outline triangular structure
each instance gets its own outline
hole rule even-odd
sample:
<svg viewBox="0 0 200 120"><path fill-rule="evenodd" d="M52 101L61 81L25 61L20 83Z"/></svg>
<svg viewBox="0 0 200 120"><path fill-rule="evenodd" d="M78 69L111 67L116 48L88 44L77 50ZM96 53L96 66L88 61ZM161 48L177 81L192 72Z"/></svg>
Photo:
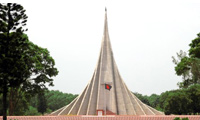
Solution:
<svg viewBox="0 0 200 120"><path fill-rule="evenodd" d="M86 87L83 92L68 105L63 107L56 111L50 114L53 115L89 115L104 114L109 115L107 114L126 115L163 115L164 113L158 111L149 106L148 106L140 101L135 95L131 93L125 84L120 75L116 64L114 59L112 50L109 37L108 30L107 15L107 11L105 11L105 15L104 32L103 36L101 49L99 59L95 70L93 76L91 80ZM105 84L110 85L106 87L105 89Z"/></svg>

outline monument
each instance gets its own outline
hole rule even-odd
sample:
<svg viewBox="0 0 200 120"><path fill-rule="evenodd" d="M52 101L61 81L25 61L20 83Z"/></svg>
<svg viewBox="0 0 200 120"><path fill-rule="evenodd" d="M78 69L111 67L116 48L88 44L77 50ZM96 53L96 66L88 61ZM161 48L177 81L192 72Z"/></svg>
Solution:
<svg viewBox="0 0 200 120"><path fill-rule="evenodd" d="M105 12L104 30L102 42L100 53L97 65L91 80L81 94L76 98L68 105L61 108L56 111L51 113L51 115L106 115L164 115L164 113L160 112L149 106L140 101L127 87L120 75L115 61L114 59L108 32L107 11L106 9Z"/></svg>

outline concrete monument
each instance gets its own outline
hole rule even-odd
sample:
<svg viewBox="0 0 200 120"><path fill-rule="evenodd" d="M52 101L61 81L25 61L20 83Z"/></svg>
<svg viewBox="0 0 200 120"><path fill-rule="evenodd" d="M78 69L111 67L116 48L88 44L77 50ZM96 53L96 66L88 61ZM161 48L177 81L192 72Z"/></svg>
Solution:
<svg viewBox="0 0 200 120"><path fill-rule="evenodd" d="M121 77L118 70L116 63L114 59L108 32L107 11L106 9L105 11L105 15L104 30L101 48L99 59L95 70L91 80L87 85L83 92L68 105L61 108L56 111L51 113L51 115L106 115L140 115L162 115L165 113L160 112L149 106L143 103L130 91L129 90L124 82Z"/></svg>

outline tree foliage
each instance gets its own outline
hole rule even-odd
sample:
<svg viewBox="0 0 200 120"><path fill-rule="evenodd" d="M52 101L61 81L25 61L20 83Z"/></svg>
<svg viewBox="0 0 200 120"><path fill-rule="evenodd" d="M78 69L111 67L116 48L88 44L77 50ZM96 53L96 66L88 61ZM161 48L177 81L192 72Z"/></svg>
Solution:
<svg viewBox="0 0 200 120"><path fill-rule="evenodd" d="M200 84L200 34L197 34L197 38L194 39L189 45L190 47L188 55L187 54L186 52L181 51L178 53L177 54L177 58L179 59L175 59L175 57L172 57L173 59L174 64L176 65L175 68L176 73L178 76L182 76L183 80L183 82L179 83L179 87L182 88L186 88L190 86L191 85L196 84Z"/></svg>
<svg viewBox="0 0 200 120"><path fill-rule="evenodd" d="M183 88L181 89L168 91L164 92L160 95L153 94L149 96L140 94L138 93L134 93L142 102L160 111L162 111L166 114L168 115L171 114L183 115L200 113L200 102L199 104L200 98L200 85L198 84L194 84L196 85L192 85L187 88Z"/></svg>
<svg viewBox="0 0 200 120"><path fill-rule="evenodd" d="M21 90L23 89L17 88L10 88L8 91L8 104L9 102L8 113L10 115L19 115L24 114L24 110L25 112L28 108L28 100L32 97L30 96L32 95L25 92Z"/></svg>
<svg viewBox="0 0 200 120"><path fill-rule="evenodd" d="M69 93L64 93L57 90L50 90L52 91L46 90L42 96L42 100L43 99L47 100L45 102L47 103L42 103L41 105L41 97L40 94L38 94L30 99L30 106L35 107L33 108L42 107L46 104L46 110L42 111L45 113L51 112L56 110L62 107L67 105L73 101L78 95L74 95ZM38 111L39 112L43 114L39 109L37 109ZM37 98L39 98L40 96L40 99Z"/></svg>
<svg viewBox="0 0 200 120"><path fill-rule="evenodd" d="M189 120L186 116L186 118L175 117L177 118L174 118L174 120Z"/></svg>
<svg viewBox="0 0 200 120"><path fill-rule="evenodd" d="M21 69L25 65L21 61L23 51L20 49L18 49L18 47L22 48L26 45L25 40L21 37L24 31L23 27L26 25L27 17L25 13L25 11L21 5L9 3L5 4L0 3L0 35L1 33L0 40L0 58L1 56L0 63L0 67L1 65L0 72L0 84L2 88L3 94L3 120L7 119L6 115L7 109L7 105L6 101L8 88L12 86L15 86L20 85L18 81L20 76L21 77L26 74L25 69L27 68Z"/></svg>
<svg viewBox="0 0 200 120"><path fill-rule="evenodd" d="M168 95L164 95L162 96L161 94L161 98L162 102L164 100L162 107L166 115L167 114L180 114L178 115L190 113L190 109L188 109L190 104L191 104L192 101L191 100L185 92L178 90L175 91L171 91L166 94Z"/></svg>
<svg viewBox="0 0 200 120"><path fill-rule="evenodd" d="M178 115L185 114L189 114L200 113L200 103L199 105L200 97L200 85L196 84L197 85L192 85L187 88L177 90L167 91L163 93L160 95L159 104L160 108L167 114L180 114Z"/></svg>
<svg viewBox="0 0 200 120"><path fill-rule="evenodd" d="M38 93L34 95L30 94L29 94L25 92L19 96L21 97L19 98L14 110L13 115L26 115L30 116L31 115L35 115L48 114L62 107L67 105L73 101L78 95L74 95L69 93L64 93L57 90L46 90L42 92L44 93ZM2 99L2 94L0 94L0 102ZM4 114L2 112L2 111L0 111L0 115ZM43 109L44 105L46 109ZM10 100L8 99L7 99L8 101ZM1 103L0 106L2 105ZM0 109L1 110L1 107Z"/></svg>
<svg viewBox="0 0 200 120"><path fill-rule="evenodd" d="M42 89L46 89L46 85L45 84L49 83L49 86L53 86L53 79L50 77L56 76L58 73L57 69L54 67L55 63L53 59L50 55L48 50L40 47L36 45L29 41L27 36L24 33L23 36L25 39L27 43L26 49L22 49L24 50L23 57L20 62L21 62L25 65L20 67L22 67L26 68L26 75L22 76L19 76L19 78L11 81L10 84L14 84L8 87L11 89L8 89L9 94L9 115L13 115L14 110L17 109L14 107L18 104L16 104L19 100L21 98L22 94L25 94L27 98L28 99L30 95L33 95L42 91ZM16 67L16 69L21 69L18 67Z"/></svg>
<svg viewBox="0 0 200 120"><path fill-rule="evenodd" d="M74 95L69 93L64 93L57 90L56 91L52 90L53 91L46 92L45 95L47 99L47 103L50 110L51 109L53 111L54 111L64 106L70 104L68 103L72 103L70 102L75 99L78 95Z"/></svg>
<svg viewBox="0 0 200 120"><path fill-rule="evenodd" d="M199 103L200 99L200 85L197 84L197 85L190 86L186 91L187 95L188 94L190 100L191 98L191 104L189 106L191 110L191 113L200 113L200 101Z"/></svg>
<svg viewBox="0 0 200 120"><path fill-rule="evenodd" d="M152 95L148 97L148 101L149 101L151 107L156 108L158 110L160 110L159 105L158 107L160 96L156 94L152 94Z"/></svg>
<svg viewBox="0 0 200 120"><path fill-rule="evenodd" d="M28 36L24 34L26 24L28 16L27 18L24 8L21 5L14 3L1 4L0 5L0 58L1 56L0 63L0 87L3 93L3 111L4 115L3 119L6 120L7 104L6 100L8 91L12 93L10 93L11 100L9 106L14 106L12 102L13 98L12 89L20 90L27 93L38 93L41 89L45 89L47 82L49 86L53 86L53 81L52 77L57 75L58 73L57 69L54 67L55 63L53 59L50 55L48 50L40 47L34 44L28 40Z"/></svg>
<svg viewBox="0 0 200 120"><path fill-rule="evenodd" d="M21 115L33 116L36 115L42 115L38 112L37 108L36 108L32 106L27 107L29 108L24 112L25 113Z"/></svg>

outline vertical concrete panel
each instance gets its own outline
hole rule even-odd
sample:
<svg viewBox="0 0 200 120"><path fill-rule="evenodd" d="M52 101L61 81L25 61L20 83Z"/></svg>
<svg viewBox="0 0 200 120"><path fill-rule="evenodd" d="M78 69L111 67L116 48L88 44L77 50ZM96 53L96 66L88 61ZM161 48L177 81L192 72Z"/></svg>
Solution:
<svg viewBox="0 0 200 120"><path fill-rule="evenodd" d="M63 107L51 113L50 115L58 115L66 106Z"/></svg>
<svg viewBox="0 0 200 120"><path fill-rule="evenodd" d="M106 57L105 59L106 55L105 56L106 52L106 51L104 47L102 46L105 46L104 38L103 36L101 51L100 58L101 58L99 63L100 65L100 66L99 70L100 68L98 80L99 81L98 88L97 104L97 109L99 109L97 110L102 109L100 110L105 109L105 105L103 104L105 104L104 97L104 80L106 68L106 62L102 62L102 61L106 61Z"/></svg>
<svg viewBox="0 0 200 120"><path fill-rule="evenodd" d="M122 90L125 91L123 93L125 101L126 111L127 111L127 115L136 115L136 113L133 107L133 105L131 101L131 99L128 92L130 91L126 88L126 86L124 82L123 81L121 77Z"/></svg>
<svg viewBox="0 0 200 120"><path fill-rule="evenodd" d="M100 66L99 62L98 62L96 70L93 77L93 81L91 90L90 95L91 93L88 106L87 111L87 113L85 114L90 115L95 115L96 114L97 100L98 90L99 82L99 78L98 80L99 76ZM99 59L100 62L101 58L101 56Z"/></svg>
<svg viewBox="0 0 200 120"><path fill-rule="evenodd" d="M148 107L137 98L136 98L142 109L145 113L147 115L155 115Z"/></svg>
<svg viewBox="0 0 200 120"><path fill-rule="evenodd" d="M85 89L82 94L80 94L78 98L70 110L68 114L69 115L77 115L77 113L79 109L79 107L82 101L88 86L87 84L87 87Z"/></svg>
<svg viewBox="0 0 200 120"><path fill-rule="evenodd" d="M131 96L131 101L135 110L137 116L138 115L145 115L145 113L140 105L137 100L135 95L132 94L134 93L129 92L129 96Z"/></svg>
<svg viewBox="0 0 200 120"><path fill-rule="evenodd" d="M85 93L81 103L79 107L79 109L77 115L86 115L89 101L91 90L93 81L95 80L93 79L90 81ZM94 77L93 75L92 79Z"/></svg>
<svg viewBox="0 0 200 120"><path fill-rule="evenodd" d="M153 111L155 115L164 115L164 113L157 110L149 106L148 105L149 109L151 109Z"/></svg>
<svg viewBox="0 0 200 120"><path fill-rule="evenodd" d="M114 62L114 59L113 62L114 66L113 64L114 68L113 67L114 72L114 76L115 80L114 78L114 84L116 89L115 94L116 94L117 108L117 113L120 115L127 115L126 109L125 108L125 104L124 100L121 86L120 81L120 77L118 73L118 70L115 68L117 68Z"/></svg>
<svg viewBox="0 0 200 120"><path fill-rule="evenodd" d="M68 115L69 112L72 107L78 98L77 96L69 105L65 106L63 110L58 113L58 115Z"/></svg>

